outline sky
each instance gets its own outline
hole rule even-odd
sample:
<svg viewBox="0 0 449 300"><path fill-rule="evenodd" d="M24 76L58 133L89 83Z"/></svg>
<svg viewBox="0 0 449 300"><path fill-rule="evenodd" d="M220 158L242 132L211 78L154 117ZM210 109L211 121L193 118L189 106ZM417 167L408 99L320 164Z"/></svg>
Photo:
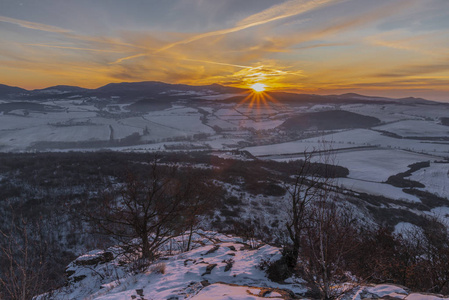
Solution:
<svg viewBox="0 0 449 300"><path fill-rule="evenodd" d="M319 94L341 94L351 92L369 95L400 97L412 96L449 102L449 0L443 0L75 0L0 0L0 83L30 89L34 89L57 85L73 85L90 88L96 88L112 82L158 81L196 85L219 84L241 87L248 87L255 83L265 84L269 90Z"/></svg>

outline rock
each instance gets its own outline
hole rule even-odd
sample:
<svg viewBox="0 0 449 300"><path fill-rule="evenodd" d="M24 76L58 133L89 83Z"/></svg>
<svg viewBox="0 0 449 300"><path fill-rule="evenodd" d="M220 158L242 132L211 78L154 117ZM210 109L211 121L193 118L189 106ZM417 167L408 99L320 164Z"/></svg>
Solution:
<svg viewBox="0 0 449 300"><path fill-rule="evenodd" d="M207 280L203 280L202 282L201 280L201 285L204 287L206 287L210 285L209 281Z"/></svg>
<svg viewBox="0 0 449 300"><path fill-rule="evenodd" d="M87 266L96 265L100 263L103 264L111 261L115 258L112 252L105 251L107 252L101 252L94 254L83 255L76 260L74 262L75 265L82 266Z"/></svg>
<svg viewBox="0 0 449 300"><path fill-rule="evenodd" d="M211 271L218 265L216 264L209 264L206 268L205 274L204 272L202 275L202 276L206 275L211 274Z"/></svg>

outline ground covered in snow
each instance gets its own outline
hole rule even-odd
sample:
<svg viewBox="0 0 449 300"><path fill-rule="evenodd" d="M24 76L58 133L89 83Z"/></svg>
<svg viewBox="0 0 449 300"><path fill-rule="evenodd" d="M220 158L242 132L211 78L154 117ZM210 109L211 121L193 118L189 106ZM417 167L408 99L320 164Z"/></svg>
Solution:
<svg viewBox="0 0 449 300"><path fill-rule="evenodd" d="M168 299L172 300L191 299L199 300L218 299L237 299L241 300L264 299L304 299L307 291L304 280L294 277L287 279L283 284L270 281L259 265L277 260L281 257L279 248L262 244L256 241L249 244L241 238L210 232L201 231L193 235L194 245L193 250L182 252L187 236L176 237L166 244L160 258L150 265L139 265L137 261L129 262L129 258L117 246L104 250L95 250L77 258L67 267L68 284L56 291L36 297L35 300L52 299L99 299L107 300L130 299ZM344 300L379 299L402 299L406 300L439 299L449 299L436 295L412 293L405 287L387 284L366 286L348 282L342 286L345 292L338 298Z"/></svg>
<svg viewBox="0 0 449 300"><path fill-rule="evenodd" d="M274 261L280 258L280 252L278 248L267 245L258 245L252 249L243 239L210 232L201 232L194 236L194 249L187 252L178 251L185 245L186 237L180 237L171 241L166 247L166 252L156 261L147 267L140 268L132 263L126 264L127 257L120 253L119 248L111 248L105 251L97 250L92 251L78 258L68 266L69 284L51 294L51 299L133 299L133 296L148 299L239 299L286 298L294 294L299 295L306 292L301 279L289 278L288 283L282 284L270 281L259 266L264 261ZM171 248L171 254L167 249Z"/></svg>

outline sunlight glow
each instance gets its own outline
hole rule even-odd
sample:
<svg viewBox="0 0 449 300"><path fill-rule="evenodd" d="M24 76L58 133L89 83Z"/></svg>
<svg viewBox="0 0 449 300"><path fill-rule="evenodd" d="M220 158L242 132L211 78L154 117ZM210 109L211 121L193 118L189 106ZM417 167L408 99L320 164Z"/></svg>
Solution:
<svg viewBox="0 0 449 300"><path fill-rule="evenodd" d="M262 116L272 115L284 110L285 108L283 104L278 101L272 96L267 92L262 91L258 92L254 88L253 91L249 92L239 103L236 107L235 110L243 115L247 116L251 121L253 125L251 126L256 126L257 129L263 130L264 126L263 118Z"/></svg>
<svg viewBox="0 0 449 300"><path fill-rule="evenodd" d="M266 85L261 83L256 83L252 85L251 88L256 92L261 92L265 91Z"/></svg>

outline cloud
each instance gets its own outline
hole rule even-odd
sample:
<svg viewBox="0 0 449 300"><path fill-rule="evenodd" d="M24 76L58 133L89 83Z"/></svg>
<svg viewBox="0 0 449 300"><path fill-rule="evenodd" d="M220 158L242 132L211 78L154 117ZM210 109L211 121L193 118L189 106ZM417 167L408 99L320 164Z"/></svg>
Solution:
<svg viewBox="0 0 449 300"><path fill-rule="evenodd" d="M188 38L183 38L179 41L158 49L165 49L164 52L150 50L162 41L156 40L150 35L141 35L138 39L134 39L131 43L142 48L146 46L148 50L142 52L129 54L110 63L112 65L122 65L119 72L114 72L114 76L118 75L122 78L129 78L136 75L136 65L139 74L145 78L157 78L170 81L182 80L190 82L196 79L198 84L218 82L225 82L240 86L245 86L258 81L268 83L277 87L298 85L306 86L308 81L311 85L324 85L328 79L336 83L341 82L344 78L333 79L328 75L317 78L307 78L300 64L295 62L296 68L288 67L288 60L282 60L269 59L270 55L313 48L340 46L351 44L345 41L327 42L317 42L317 44L300 44L321 39L328 36L334 36L338 33L360 27L391 15L403 8L410 0L398 2L343 19L331 20L322 23L319 27L292 33L287 32L282 35L268 31L266 27L254 31L249 35L234 28L236 34L230 35L216 33L229 32L229 29L211 32ZM298 13L299 6L291 6L309 4L305 9L311 9L311 2L315 5L323 5L332 1L288 1L238 22L246 26L253 26L255 22L272 22L273 18L284 17L290 14L289 9L296 9L295 13ZM210 35L210 38L202 39L205 35ZM183 47L173 47L178 45ZM150 43L146 41L155 41Z"/></svg>
<svg viewBox="0 0 449 300"><path fill-rule="evenodd" d="M0 22L4 22L17 25L21 27L36 30L60 34L67 39L76 42L76 46L70 47L58 45L40 44L28 44L33 46L50 47L56 48L88 51L111 52L120 52L129 51L130 48L139 49L148 49L132 43L126 43L117 39L84 35L77 34L71 30L45 24L33 22L2 16L0 16ZM95 47L93 48L84 48L79 46L80 43L84 43ZM107 47L109 49L99 49ZM111 49L111 47L115 47L116 49Z"/></svg>
<svg viewBox="0 0 449 300"><path fill-rule="evenodd" d="M159 52L164 51L179 45L186 44L209 37L228 34L238 32L242 30L279 20L298 15L317 8L322 7L331 3L338 2L344 0L290 0L284 3L276 5L261 12L250 16L237 23L235 27L199 34L183 40L169 44L156 51Z"/></svg>
<svg viewBox="0 0 449 300"><path fill-rule="evenodd" d="M385 87L392 88L424 88L431 89L435 87L447 87L449 84L449 79L427 78L422 78L420 79L398 80L389 81L385 82L379 82L359 83L353 84L353 86L363 88L369 87L372 88L381 88Z"/></svg>
<svg viewBox="0 0 449 300"><path fill-rule="evenodd" d="M236 28L249 26L250 27L256 26L283 19L301 14L329 4L342 1L330 0L290 0L280 4L276 5L269 8L261 12L252 15L238 22Z"/></svg>
<svg viewBox="0 0 449 300"><path fill-rule="evenodd" d="M14 24L24 28L48 32L59 33L70 33L71 31L69 30L54 26L47 25L39 23L31 22L23 20L8 17L2 16L0 16L0 22L4 22Z"/></svg>
<svg viewBox="0 0 449 300"><path fill-rule="evenodd" d="M375 77L387 78L404 77L411 77L420 75L424 75L445 72L449 72L449 64L446 60L446 62L437 64L417 65L413 65L405 66L395 69L390 72L386 72L375 74Z"/></svg>
<svg viewBox="0 0 449 300"><path fill-rule="evenodd" d="M311 45L294 47L294 49L300 49L302 50L319 48L328 47L345 46L351 45L351 43L347 42L336 42L334 43L323 43Z"/></svg>
<svg viewBox="0 0 449 300"><path fill-rule="evenodd" d="M389 48L400 50L410 51L422 54L428 56L444 56L448 53L446 49L449 45L446 39L441 39L441 36L449 34L449 30L441 30L436 32L434 31L429 33L419 34L413 32L402 30L395 30L393 31L385 32L367 37L365 40L369 45L379 46Z"/></svg>
<svg viewBox="0 0 449 300"><path fill-rule="evenodd" d="M113 53L121 52L123 51L115 50L102 49L88 48L79 47L63 46L56 45L40 44L23 44L29 46L41 47L52 48L61 49L76 50L87 51Z"/></svg>
<svg viewBox="0 0 449 300"><path fill-rule="evenodd" d="M355 29L359 29L363 26L386 18L397 13L403 9L409 7L414 4L417 0L401 0L388 5L382 6L378 9L369 11L365 13L353 16L334 22L325 24L324 26L305 32L298 32L300 33L286 35L274 38L273 43L279 47L285 48L294 45L315 40L321 39L325 37L334 35L341 32Z"/></svg>
<svg viewBox="0 0 449 300"><path fill-rule="evenodd" d="M146 53L140 53L138 54L132 55L120 58L110 63L111 64L119 64L127 60L135 59L136 58L148 56L148 54Z"/></svg>
<svg viewBox="0 0 449 300"><path fill-rule="evenodd" d="M210 83L214 80L220 82L232 82L236 85L244 85L254 81L264 81L279 82L284 81L286 85L290 85L298 81L298 76L305 76L300 66L287 72L288 61L272 61L268 64L261 63L274 54L321 47L341 46L351 44L345 41L327 42L321 42L314 45L300 45L303 43L321 39L328 36L334 36L338 33L360 27L387 17L410 5L410 1L415 0L399 1L389 5L383 5L376 9L362 14L354 15L344 19L330 20L321 24L316 28L283 34L273 33L266 27L254 31L249 35L241 31L246 28L268 23L302 13L309 10L338 2L330 0L312 1L297 0L285 2L241 20L235 27L188 37L162 47L155 51L151 49L160 44L161 39L147 44L146 40L155 40L150 36L143 35L138 39L130 43L140 47L146 43L147 50L137 53L131 53L112 62L110 64L123 64L123 69L129 68L134 69L133 64L153 66L159 65L159 61L164 60L162 68L167 70L163 78L169 74L173 75L178 71L183 74L182 78L187 78L186 74L192 71L192 78L199 78L200 82ZM202 67L201 73L203 77L197 77L198 70L188 67L181 70L179 64ZM220 70L224 73L221 75L213 75ZM146 76L154 76L147 71ZM312 84L318 81L310 79ZM232 32L237 34L227 35ZM139 61L133 62L134 58ZM257 68L262 68L262 72Z"/></svg>

